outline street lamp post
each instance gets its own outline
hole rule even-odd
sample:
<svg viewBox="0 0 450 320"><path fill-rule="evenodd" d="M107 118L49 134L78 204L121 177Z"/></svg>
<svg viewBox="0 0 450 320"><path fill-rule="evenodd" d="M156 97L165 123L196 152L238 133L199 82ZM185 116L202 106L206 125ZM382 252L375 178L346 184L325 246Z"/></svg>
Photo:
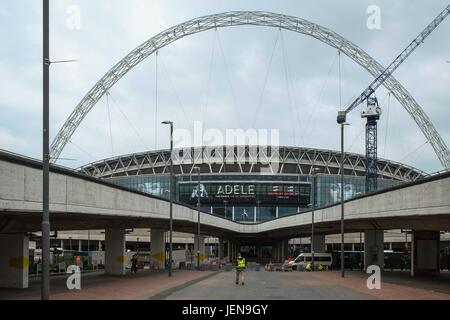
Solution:
<svg viewBox="0 0 450 320"><path fill-rule="evenodd" d="M360 232L360 244L359 248L360 254L359 252L360 258L360 270L363 271L363 263L362 248L362 232Z"/></svg>
<svg viewBox="0 0 450 320"><path fill-rule="evenodd" d="M197 171L198 182L197 183L197 210L198 216L197 235L197 269L200 270L200 242L201 238L200 221L200 208L201 204L200 199L201 194L200 193L200 167L194 167L194 170Z"/></svg>
<svg viewBox="0 0 450 320"><path fill-rule="evenodd" d="M311 230L311 253L312 271L314 271L314 222L315 208L315 204L316 198L315 200L316 184L316 172L321 169L317 168L313 168L312 171L312 181L311 202L312 211Z"/></svg>
<svg viewBox="0 0 450 320"><path fill-rule="evenodd" d="M42 220L42 235L41 239L42 253L42 267L41 290L41 300L49 300L50 290L50 282L49 278L50 268L50 224L49 201L49 163L50 159L49 144L49 70L50 66L49 49L49 0L44 0L43 3L43 193L43 197L42 201L43 205Z"/></svg>
<svg viewBox="0 0 450 320"><path fill-rule="evenodd" d="M341 188L340 192L341 208L341 277L345 277L344 264L345 255L344 254L344 199L344 162L345 158L344 149L344 126L350 124L343 122L345 123L341 123L341 169L340 167L341 175Z"/></svg>
<svg viewBox="0 0 450 320"><path fill-rule="evenodd" d="M88 230L88 239L87 243L88 259L88 267L89 269L91 265L90 252L90 230Z"/></svg>
<svg viewBox="0 0 450 320"><path fill-rule="evenodd" d="M169 255L168 272L168 276L171 277L172 275L172 249L173 245L172 241L173 241L172 235L173 229L173 196L174 192L173 183L173 160L172 156L173 150L173 122L171 121L166 121L168 120L162 122L162 124L169 125L170 125L170 179L169 183L170 197L170 210L169 233Z"/></svg>

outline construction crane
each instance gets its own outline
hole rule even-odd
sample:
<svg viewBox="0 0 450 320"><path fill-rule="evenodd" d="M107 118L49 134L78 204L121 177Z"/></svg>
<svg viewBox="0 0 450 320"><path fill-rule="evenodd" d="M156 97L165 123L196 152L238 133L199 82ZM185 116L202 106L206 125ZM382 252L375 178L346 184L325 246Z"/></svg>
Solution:
<svg viewBox="0 0 450 320"><path fill-rule="evenodd" d="M346 121L347 114L367 100L367 106L366 110L362 112L361 117L367 119L366 128L366 192L377 191L377 185L377 122L381 115L381 109L375 96L375 92L408 57L415 49L421 45L424 41L450 13L450 5L448 5L395 59L362 93L345 111L338 111L337 123L343 125Z"/></svg>

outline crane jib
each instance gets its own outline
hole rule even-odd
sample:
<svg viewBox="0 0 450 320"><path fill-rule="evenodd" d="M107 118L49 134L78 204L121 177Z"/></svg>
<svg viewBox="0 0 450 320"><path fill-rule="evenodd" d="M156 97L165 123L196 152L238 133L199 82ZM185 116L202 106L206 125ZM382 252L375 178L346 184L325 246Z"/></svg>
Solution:
<svg viewBox="0 0 450 320"><path fill-rule="evenodd" d="M385 80L389 78L393 72L397 69L415 49L421 45L424 41L436 28L450 13L450 5L448 5L405 49L398 56L369 86L345 111L338 114L337 122L340 124L344 123L346 120L346 115L360 104L366 100L377 88L383 84Z"/></svg>

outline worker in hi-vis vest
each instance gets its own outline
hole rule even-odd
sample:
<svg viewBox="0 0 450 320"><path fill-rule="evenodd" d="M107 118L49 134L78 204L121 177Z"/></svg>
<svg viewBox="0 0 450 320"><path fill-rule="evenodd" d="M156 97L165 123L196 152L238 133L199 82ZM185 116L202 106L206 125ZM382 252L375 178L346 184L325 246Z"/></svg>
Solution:
<svg viewBox="0 0 450 320"><path fill-rule="evenodd" d="M239 284L240 277L241 279L242 285L244 285L244 281L246 265L246 261L245 258L242 257L241 253L238 253L238 256L236 262L236 284Z"/></svg>

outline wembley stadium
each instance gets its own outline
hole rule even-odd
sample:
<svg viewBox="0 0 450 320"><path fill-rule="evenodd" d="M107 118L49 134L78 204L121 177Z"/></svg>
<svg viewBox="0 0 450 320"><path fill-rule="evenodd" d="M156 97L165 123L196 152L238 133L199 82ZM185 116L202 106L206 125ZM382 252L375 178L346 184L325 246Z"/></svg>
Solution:
<svg viewBox="0 0 450 320"><path fill-rule="evenodd" d="M174 174L175 200L193 206L197 206L197 194L200 194L201 211L245 223L255 223L305 211L311 208L313 177L315 177L315 199L316 207L323 207L340 201L341 175L341 154L337 151L308 148L284 147L258 147L221 146L217 147L202 147L175 149L172 156ZM130 154L102 160L82 167L78 170L87 175L108 180L116 184L164 198L170 198L170 150L161 150ZM378 159L378 189L390 187L400 183L414 181L424 176L424 172L410 166L389 160ZM358 154L346 153L344 160L344 200L348 199L365 193L365 157ZM200 192L196 191L200 184Z"/></svg>

